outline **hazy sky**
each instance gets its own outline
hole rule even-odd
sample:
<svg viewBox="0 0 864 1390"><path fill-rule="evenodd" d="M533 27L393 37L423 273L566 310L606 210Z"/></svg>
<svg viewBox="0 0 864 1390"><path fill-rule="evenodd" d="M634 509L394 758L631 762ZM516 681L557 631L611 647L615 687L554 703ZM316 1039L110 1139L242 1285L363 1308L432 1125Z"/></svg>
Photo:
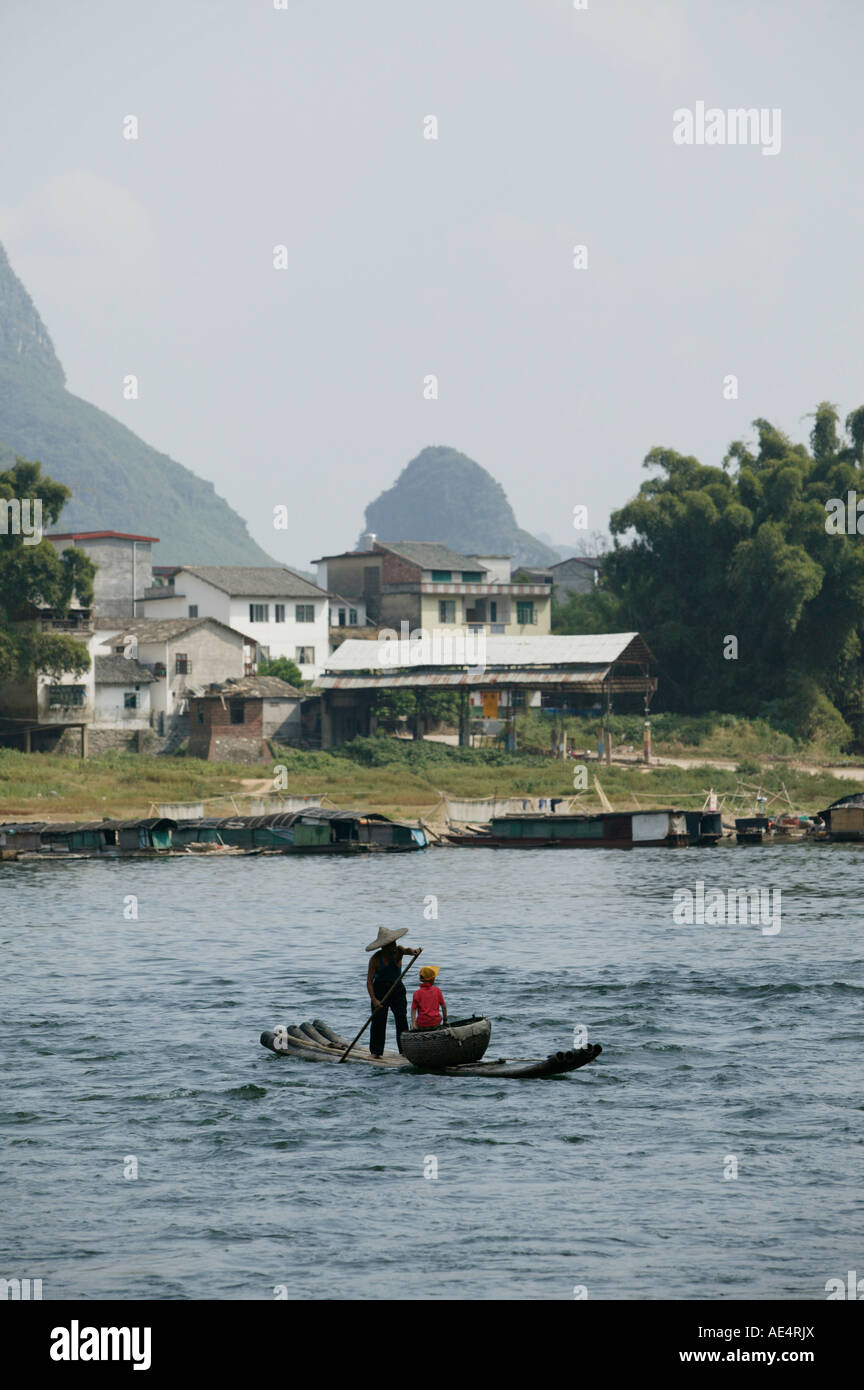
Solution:
<svg viewBox="0 0 864 1390"><path fill-rule="evenodd" d="M0 237L52 334L72 390L124 421L150 443L214 482L272 556L298 565L354 542L366 506L425 444L450 444L479 461L503 484L521 525L567 543L574 504L587 504L592 528L638 489L644 453L661 442L714 463L758 415L805 439L814 404L830 398L845 412L864 402L859 305L864 297L861 76L864 6L857 0L588 0L587 10L560 0L276 0L115 0L1 0L0 94L5 132L0 159ZM706 107L781 110L779 154L754 145L675 145L673 111ZM291 506L291 530L273 531L275 504ZM123 377L139 376L139 400L123 400ZM423 399L424 376L438 375L439 399ZM588 246L588 268L574 269L574 245ZM723 398L726 375L738 376L738 399ZM287 269L274 269L273 247L287 246ZM128 115L138 118L138 140L122 138ZM426 116L438 119L438 140L423 139Z"/></svg>

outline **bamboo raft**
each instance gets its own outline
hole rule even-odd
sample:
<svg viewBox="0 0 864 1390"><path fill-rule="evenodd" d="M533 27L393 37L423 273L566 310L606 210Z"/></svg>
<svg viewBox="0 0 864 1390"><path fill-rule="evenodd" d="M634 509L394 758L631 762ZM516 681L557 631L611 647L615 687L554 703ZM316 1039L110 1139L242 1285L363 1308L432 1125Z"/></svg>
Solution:
<svg viewBox="0 0 864 1390"><path fill-rule="evenodd" d="M416 1074L433 1071L435 1075L475 1076L495 1078L532 1078L558 1075L578 1069L595 1060L603 1050L598 1043L574 1050L550 1054L547 1058L487 1061L432 1068L419 1068L399 1053L385 1051L380 1058L373 1057L367 1048L356 1046L347 1059L347 1063L361 1063L389 1071L410 1072ZM273 1053L307 1061L338 1062L350 1043L321 1020L264 1031L260 1038L261 1045Z"/></svg>

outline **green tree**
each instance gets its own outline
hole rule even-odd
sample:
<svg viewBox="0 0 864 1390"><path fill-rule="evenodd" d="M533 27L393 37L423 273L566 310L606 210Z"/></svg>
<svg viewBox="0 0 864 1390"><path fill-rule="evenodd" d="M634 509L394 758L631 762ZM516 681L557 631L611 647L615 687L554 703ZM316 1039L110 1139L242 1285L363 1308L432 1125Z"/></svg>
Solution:
<svg viewBox="0 0 864 1390"><path fill-rule="evenodd" d="M298 666L285 656L272 659L260 661L257 666L257 674L264 676L274 676L279 678L298 689L302 687L304 683L303 678Z"/></svg>
<svg viewBox="0 0 864 1390"><path fill-rule="evenodd" d="M553 609L555 631L639 630L658 657L661 680L658 704L696 714L719 708L754 715L767 706L801 737L846 727L840 714L861 726L864 696L864 535L830 534L826 529L826 503L854 491L864 497L864 406L850 413L841 429L837 407L821 401L812 417L809 451L764 419L754 420L755 442L733 441L719 468L666 448L652 448L644 462L650 474L634 498L611 516L614 550L604 558L601 588Z"/></svg>
<svg viewBox="0 0 864 1390"><path fill-rule="evenodd" d="M95 568L89 557L73 547L59 553L50 542L40 538L34 545L22 532L14 533L8 525L0 534L0 680L21 679L41 669L58 680L65 673L80 675L91 666L87 646L65 634L41 630L38 613L47 608L60 620L66 615L74 598L84 605L92 603ZM16 458L14 465L0 473L0 503L29 502L35 516L35 502L41 505L42 524L55 525L71 491L41 473L41 464ZM8 516L8 509L4 507L1 514Z"/></svg>

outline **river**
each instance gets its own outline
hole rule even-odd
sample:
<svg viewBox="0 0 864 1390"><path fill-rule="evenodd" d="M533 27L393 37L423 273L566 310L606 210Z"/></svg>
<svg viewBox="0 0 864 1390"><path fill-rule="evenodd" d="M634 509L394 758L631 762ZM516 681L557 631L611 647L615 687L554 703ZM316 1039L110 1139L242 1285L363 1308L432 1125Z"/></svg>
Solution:
<svg viewBox="0 0 864 1390"><path fill-rule="evenodd" d="M365 859L256 857L0 864L3 1198L4 1276L42 1280L43 1298L248 1299L573 1299L825 1299L825 1281L861 1267L862 1047L861 853L857 846L799 845L621 852L446 850ZM384 1074L369 1067L314 1065L272 1055L258 1045L262 1028L319 1017L350 1037L366 1016L365 947L381 925L410 928L405 944L422 944L454 1017L482 1011L494 1020L489 1058L539 1056L572 1045L578 1028L604 1047L595 1064L557 1079L518 1081ZM752 925L673 925L673 892L749 885L783 892L779 932Z"/></svg>

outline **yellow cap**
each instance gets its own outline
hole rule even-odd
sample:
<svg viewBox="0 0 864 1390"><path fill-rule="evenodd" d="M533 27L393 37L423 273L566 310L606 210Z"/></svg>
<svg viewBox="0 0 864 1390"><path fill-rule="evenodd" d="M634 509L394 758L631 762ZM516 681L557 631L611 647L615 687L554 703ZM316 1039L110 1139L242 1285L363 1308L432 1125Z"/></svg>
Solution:
<svg viewBox="0 0 864 1390"><path fill-rule="evenodd" d="M419 975L420 980L424 982L431 982L435 980L440 970L440 967L427 965L421 968Z"/></svg>

